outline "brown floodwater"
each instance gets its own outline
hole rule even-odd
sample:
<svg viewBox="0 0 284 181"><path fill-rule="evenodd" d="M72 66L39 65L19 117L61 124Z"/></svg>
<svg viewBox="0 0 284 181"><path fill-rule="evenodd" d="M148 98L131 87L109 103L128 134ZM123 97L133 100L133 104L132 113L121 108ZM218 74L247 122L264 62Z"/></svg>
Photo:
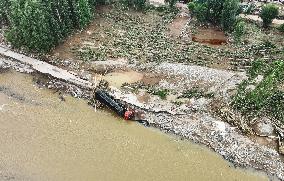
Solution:
<svg viewBox="0 0 284 181"><path fill-rule="evenodd" d="M257 181L268 180L267 176L257 172L239 169L233 167L218 155L203 147L187 141L182 141L173 136L167 135L155 129L147 128L135 123L126 122L105 111L95 111L84 101L67 96L65 101L61 101L53 91L39 88L35 86L31 76L13 72L9 72L0 75L0 180L55 181L123 181L129 180L142 181L171 181L196 180L225 181L229 180L248 181Z"/></svg>
<svg viewBox="0 0 284 181"><path fill-rule="evenodd" d="M192 36L192 41L201 43L205 44L214 45L220 45L227 44L227 38L224 32L223 32L219 30L213 29L207 28L209 29L199 29L197 33L198 34L196 34Z"/></svg>

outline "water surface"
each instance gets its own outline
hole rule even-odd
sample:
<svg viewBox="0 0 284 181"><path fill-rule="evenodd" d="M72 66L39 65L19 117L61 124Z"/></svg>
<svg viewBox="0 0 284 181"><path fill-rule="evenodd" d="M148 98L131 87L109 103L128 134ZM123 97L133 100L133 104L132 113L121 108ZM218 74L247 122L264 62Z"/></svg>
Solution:
<svg viewBox="0 0 284 181"><path fill-rule="evenodd" d="M100 111L95 112L85 101L67 97L65 102L60 100L54 91L39 88L35 86L31 76L14 72L0 74L0 180L57 181L124 181L128 180L143 181L181 181L185 180L198 181L208 180L215 181L237 180L242 181L257 181L268 180L267 177L258 173L234 168L219 156L205 148L187 141L182 141L153 129L144 127L135 123L127 123L108 112Z"/></svg>

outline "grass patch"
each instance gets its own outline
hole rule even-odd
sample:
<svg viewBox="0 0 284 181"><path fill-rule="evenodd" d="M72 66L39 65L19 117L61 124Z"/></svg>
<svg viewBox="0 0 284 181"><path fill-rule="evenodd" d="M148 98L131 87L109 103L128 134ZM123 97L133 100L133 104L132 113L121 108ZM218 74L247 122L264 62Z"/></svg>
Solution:
<svg viewBox="0 0 284 181"><path fill-rule="evenodd" d="M284 91L279 89L279 85L283 85L284 81L284 61L276 61L272 63L268 63L261 60L253 62L252 66L248 72L249 76L248 80L246 80L239 86L237 95L233 98L233 106L247 116L250 117L265 115L283 122L284 123ZM258 75L264 76L261 81L255 81ZM249 89L248 87L253 87Z"/></svg>
<svg viewBox="0 0 284 181"><path fill-rule="evenodd" d="M169 94L169 90L165 89L161 89L163 90L155 90L151 92L153 95L156 95L160 97L161 99L165 100L166 99L168 94Z"/></svg>
<svg viewBox="0 0 284 181"><path fill-rule="evenodd" d="M182 93L182 95L177 98L186 98L190 99L193 98L197 98L197 99L202 97L206 98L210 98L214 97L214 93L205 93L205 92L200 90L196 88L195 88L188 90Z"/></svg>

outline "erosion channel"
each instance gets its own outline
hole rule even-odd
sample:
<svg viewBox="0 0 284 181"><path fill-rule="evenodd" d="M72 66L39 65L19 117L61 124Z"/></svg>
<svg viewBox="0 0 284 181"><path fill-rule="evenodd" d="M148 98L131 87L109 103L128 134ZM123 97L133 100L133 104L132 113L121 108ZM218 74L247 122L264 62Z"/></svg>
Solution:
<svg viewBox="0 0 284 181"><path fill-rule="evenodd" d="M63 102L54 91L38 87L34 81L32 76L15 72L5 72L0 75L0 174L0 180L54 180L67 181L78 180L156 180L216 180L220 181L224 180L259 180L269 180L266 176L260 173L252 171L247 171L235 168L216 154L205 148L187 141L182 141L176 137L167 135L151 128L146 128L141 125L131 122L126 122L107 111L96 111L84 101L67 96Z"/></svg>

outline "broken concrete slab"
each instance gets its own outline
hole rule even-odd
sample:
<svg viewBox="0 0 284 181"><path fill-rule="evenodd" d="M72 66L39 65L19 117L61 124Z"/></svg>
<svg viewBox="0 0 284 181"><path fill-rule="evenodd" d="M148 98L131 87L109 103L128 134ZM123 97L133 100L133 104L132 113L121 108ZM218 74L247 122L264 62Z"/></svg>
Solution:
<svg viewBox="0 0 284 181"><path fill-rule="evenodd" d="M42 61L24 55L13 51L8 48L1 46L0 47L0 54L7 57L11 58L17 61L30 66L35 70L41 73L50 75L51 76L58 79L63 80L78 86L89 89L93 88L93 86L91 82L82 79L72 74L66 70L57 67Z"/></svg>

